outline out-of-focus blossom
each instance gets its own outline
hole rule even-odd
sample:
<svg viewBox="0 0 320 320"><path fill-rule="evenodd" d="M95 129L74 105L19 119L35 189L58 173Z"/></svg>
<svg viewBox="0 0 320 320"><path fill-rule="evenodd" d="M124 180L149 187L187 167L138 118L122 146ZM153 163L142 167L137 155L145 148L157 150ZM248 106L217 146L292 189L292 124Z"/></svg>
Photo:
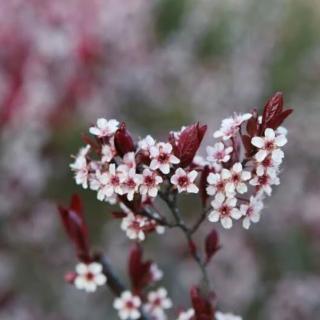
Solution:
<svg viewBox="0 0 320 320"><path fill-rule="evenodd" d="M118 310L119 317L123 320L130 319L134 320L139 318L141 314L139 310L139 309L141 305L141 301L139 297L138 296L134 296L130 291L124 291L119 298L115 299L114 303L113 305L116 310Z"/></svg>

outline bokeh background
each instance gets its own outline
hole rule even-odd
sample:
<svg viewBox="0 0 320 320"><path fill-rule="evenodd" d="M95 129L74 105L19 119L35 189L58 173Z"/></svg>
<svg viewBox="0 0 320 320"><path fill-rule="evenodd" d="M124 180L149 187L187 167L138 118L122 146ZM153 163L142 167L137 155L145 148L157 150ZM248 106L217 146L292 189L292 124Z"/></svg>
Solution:
<svg viewBox="0 0 320 320"><path fill-rule="evenodd" d="M66 271L72 270L76 262L72 248L62 231L55 203L66 203L72 193L79 192L84 198L92 241L95 247L104 250L119 273L126 279L126 256L130 243L119 227L119 222L110 219L110 208L96 200L94 192L84 192L75 185L68 167L71 154L75 154L81 143L81 135L100 116L125 120L137 137L150 133L159 138L165 138L169 129L178 129L184 124L199 120L209 125L206 143L213 143L211 135L222 119L234 111L245 112L254 107L261 109L266 99L277 90L283 91L287 104L296 110L288 121L289 137L281 184L267 203L261 222L245 232L240 225L227 232L218 227L223 247L210 267L210 273L218 299L220 309L240 314L247 320L315 320L320 318L320 83L320 3L316 0L223 0L49 0L0 0L0 320L57 320L118 319L111 307L111 295L106 288L89 296L64 283L63 276ZM156 260L165 273L164 282L177 306L189 306L188 288L199 280L199 275L195 265L187 256L180 234L169 230L166 237L151 236L146 242L146 255ZM186 219L194 219L199 213L193 202L184 202ZM199 242L212 226L208 224L199 235Z"/></svg>

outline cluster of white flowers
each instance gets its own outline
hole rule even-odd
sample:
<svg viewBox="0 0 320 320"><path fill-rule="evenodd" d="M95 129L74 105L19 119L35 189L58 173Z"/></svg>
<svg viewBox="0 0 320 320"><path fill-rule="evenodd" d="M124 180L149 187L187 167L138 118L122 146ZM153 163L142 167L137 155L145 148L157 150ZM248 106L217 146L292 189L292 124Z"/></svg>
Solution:
<svg viewBox="0 0 320 320"><path fill-rule="evenodd" d="M172 307L172 302L170 298L168 298L167 290L163 288L159 288L159 289L155 291L151 291L147 296L147 300L144 304L139 296L133 294L129 291L123 292L119 298L115 299L113 306L118 312L120 319L125 320L130 319L134 320L140 318L141 314L141 310L153 319L158 320L166 320L167 318L165 311Z"/></svg>
<svg viewBox="0 0 320 320"><path fill-rule="evenodd" d="M106 276L103 274L103 268L101 264L96 262L93 262L88 264L82 263L77 264L76 269L76 275L74 280L74 284L77 289L84 290L87 292L95 292L98 286L101 286L106 284L107 280Z"/></svg>
<svg viewBox="0 0 320 320"><path fill-rule="evenodd" d="M157 196L161 185L166 181L172 184L179 192L198 193L199 190L195 183L198 173L196 170L188 171L178 167L180 161L173 153L173 146L169 143L161 142L157 142L149 135L138 142L136 151L126 153L122 158L117 154L117 150L115 146L115 134L119 127L119 122L113 119L107 120L103 118L98 118L96 125L89 128L89 132L97 138L102 145L97 160L91 157L93 147L89 145L81 148L73 163L70 166L75 176L76 183L86 189L89 188L97 192L97 199L101 201L106 201L111 204L122 203L118 201L119 197L126 197L127 201L132 201L137 193L140 195L145 203L147 201L152 202ZM140 216L130 210L126 206L122 205L122 209L127 216L122 220L121 227L130 239L143 241L145 238L145 231L153 229L159 233L164 233L164 228L158 225L152 220L148 218ZM137 165L136 158L142 155L148 159L145 163Z"/></svg>
<svg viewBox="0 0 320 320"><path fill-rule="evenodd" d="M212 147L207 147L207 159L212 171L207 178L207 194L214 197L211 203L212 209L208 217L209 221L214 222L220 221L223 227L227 229L231 228L234 220L242 219L242 224L245 229L249 228L251 223L257 223L260 219L260 213L263 208L263 202L265 195L270 196L272 191L272 185L278 185L280 181L278 176L279 172L279 167L285 155L281 149L287 142L286 135L286 128L280 127L276 130L269 128L265 129L264 136L254 136L251 141L252 146L258 149L253 159L245 159L241 153L235 151L236 157L236 161L231 168L227 164L231 159L235 146L236 136L239 132L241 124L245 121L251 118L251 114L238 115L223 120L220 129L213 134L215 138L222 139ZM248 192L251 185L252 194L249 199L239 196ZM240 157L248 161L240 161Z"/></svg>

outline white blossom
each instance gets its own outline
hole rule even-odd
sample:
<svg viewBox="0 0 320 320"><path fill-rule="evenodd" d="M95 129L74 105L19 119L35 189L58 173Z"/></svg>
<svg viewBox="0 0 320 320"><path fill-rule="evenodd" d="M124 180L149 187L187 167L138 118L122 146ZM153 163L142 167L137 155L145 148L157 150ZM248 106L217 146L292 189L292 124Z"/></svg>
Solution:
<svg viewBox="0 0 320 320"><path fill-rule="evenodd" d="M130 169L126 172L122 172L122 192L127 195L127 200L132 201L134 197L134 195L138 190L142 181L142 177L141 175L136 173L136 171L134 168Z"/></svg>
<svg viewBox="0 0 320 320"><path fill-rule="evenodd" d="M101 162L104 163L108 163L113 159L116 154L116 150L112 146L108 144L104 144L101 149Z"/></svg>
<svg viewBox="0 0 320 320"><path fill-rule="evenodd" d="M179 193L184 192L184 191L190 193L198 193L199 189L198 188L194 182L197 177L198 173L194 170L190 172L186 172L183 168L178 168L175 172L175 173L171 178L171 183L177 187Z"/></svg>
<svg viewBox="0 0 320 320"><path fill-rule="evenodd" d="M216 320L242 320L242 317L238 316L235 315L230 313L226 313L216 312L215 316Z"/></svg>
<svg viewBox="0 0 320 320"><path fill-rule="evenodd" d="M283 134L276 135L275 131L271 128L267 128L264 133L265 137L253 137L251 141L252 144L260 150L255 154L255 158L258 162L262 162L266 158L269 153L272 157L276 162L281 163L284 156L284 152L279 148L282 147L287 143L287 137Z"/></svg>
<svg viewBox="0 0 320 320"><path fill-rule="evenodd" d="M85 189L89 188L88 187L88 182L90 169L90 165L88 162L86 157L90 150L90 145L87 145L87 146L80 149L76 157L74 162L70 164L70 167L73 172L74 170L76 184L80 185Z"/></svg>
<svg viewBox="0 0 320 320"><path fill-rule="evenodd" d="M107 279L105 275L104 275L102 271L103 269L101 264L96 262L93 262L88 264L82 263L77 264L76 269L76 274L77 274L74 281L74 285L75 285L77 289L84 290L88 292L92 292L96 291L97 287L100 286L104 285L107 281Z"/></svg>
<svg viewBox="0 0 320 320"><path fill-rule="evenodd" d="M272 191L271 185L279 185L280 183L280 181L278 177L276 176L272 176L266 173L262 174L264 175L259 176L257 175L251 179L249 183L254 186L258 187L258 190L262 190L269 196L271 195Z"/></svg>
<svg viewBox="0 0 320 320"><path fill-rule="evenodd" d="M168 298L167 290L164 288L160 288L156 291L153 291L148 294L147 300L148 300L145 306L145 311L149 314L156 317L157 319L162 318L166 318L164 312L164 310L169 309L172 307L172 302L170 298Z"/></svg>
<svg viewBox="0 0 320 320"><path fill-rule="evenodd" d="M147 135L146 137L138 142L138 146L140 150L141 150L149 152L151 147L153 147L154 146L156 142L155 141L151 135Z"/></svg>
<svg viewBox="0 0 320 320"><path fill-rule="evenodd" d="M233 149L231 146L227 147L221 142L217 142L212 148L212 146L208 146L206 150L207 150L207 160L211 162L227 162L230 160Z"/></svg>
<svg viewBox="0 0 320 320"><path fill-rule="evenodd" d="M221 124L221 128L217 131L214 133L214 137L217 138L222 138L223 140L227 140L234 136L238 131L242 123L252 117L252 114L248 113L244 114L234 114L234 116L229 118L224 119Z"/></svg>
<svg viewBox="0 0 320 320"><path fill-rule="evenodd" d="M210 212L208 217L209 221L213 222L217 222L220 221L222 225L225 229L230 229L232 226L232 218L237 220L241 217L241 213L240 212L236 207L237 199L233 198L227 198L221 194L217 194L215 198L211 203L212 207L213 207L213 211Z"/></svg>
<svg viewBox="0 0 320 320"><path fill-rule="evenodd" d="M163 277L163 271L159 269L158 265L156 263L152 263L151 268L150 266L150 271L152 275L152 280L155 282L161 280Z"/></svg>
<svg viewBox="0 0 320 320"><path fill-rule="evenodd" d="M121 229L126 232L127 237L132 240L137 240L141 241L145 240L145 235L144 228L148 222L147 218L143 217L139 215L136 215L131 212L128 212L126 217L122 218Z"/></svg>
<svg viewBox="0 0 320 320"><path fill-rule="evenodd" d="M116 298L113 304L113 306L118 312L120 319L125 320L129 319L131 320L135 320L139 318L140 318L141 314L139 310L139 309L141 305L141 300L138 296L134 296L130 291L124 291L119 298Z"/></svg>
<svg viewBox="0 0 320 320"><path fill-rule="evenodd" d="M113 119L109 120L109 121L103 118L99 118L97 121L96 126L94 126L90 127L89 132L93 135L95 135L99 137L100 138L105 137L109 137L113 135L116 131L118 128L119 123L118 121Z"/></svg>
<svg viewBox="0 0 320 320"><path fill-rule="evenodd" d="M150 167L153 171L159 169L162 173L167 174L170 172L170 165L174 164L178 164L180 161L177 157L172 154L172 145L169 143L161 143L161 142L156 145L150 148L150 154L152 161L151 159Z"/></svg>
<svg viewBox="0 0 320 320"><path fill-rule="evenodd" d="M154 171L149 170L151 169L145 168L142 174L142 180L140 188L140 193L143 195L147 195L153 198L157 196L159 188L159 186L163 181L162 177Z"/></svg>
<svg viewBox="0 0 320 320"><path fill-rule="evenodd" d="M228 193L232 193L236 190L237 192L241 194L245 193L248 189L246 184L245 181L248 181L251 177L251 173L243 170L242 164L238 162L234 164L230 171L231 175L226 185L226 190Z"/></svg>
<svg viewBox="0 0 320 320"><path fill-rule="evenodd" d="M192 308L190 309L189 310L180 312L178 317L177 320L189 320L193 319L193 318L195 314L194 308L193 310Z"/></svg>
<svg viewBox="0 0 320 320"><path fill-rule="evenodd" d="M250 228L251 223L255 223L259 222L260 218L260 213L263 208L263 202L262 202L260 197L256 197L252 196L251 198L250 196L250 202L247 204L242 204L240 207L240 211L243 217L242 224L243 228L248 229Z"/></svg>
<svg viewBox="0 0 320 320"><path fill-rule="evenodd" d="M208 186L206 189L208 195L219 195L219 194L223 196L226 194L228 196L232 196L234 193L234 189L230 190L227 190L226 187L228 182L231 177L231 172L227 169L222 169L221 173L210 173L207 178Z"/></svg>

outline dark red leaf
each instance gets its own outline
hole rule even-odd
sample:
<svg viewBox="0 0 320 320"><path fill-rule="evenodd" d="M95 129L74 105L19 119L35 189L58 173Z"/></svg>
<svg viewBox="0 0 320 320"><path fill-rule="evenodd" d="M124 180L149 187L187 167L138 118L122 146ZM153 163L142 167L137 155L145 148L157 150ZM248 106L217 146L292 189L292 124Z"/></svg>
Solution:
<svg viewBox="0 0 320 320"><path fill-rule="evenodd" d="M89 252L89 246L87 226L84 220L83 209L81 198L77 195L72 195L70 207L66 208L59 206L58 207L59 212L66 232L70 239L73 243L77 252L77 255L80 260L87 262L91 260Z"/></svg>
<svg viewBox="0 0 320 320"><path fill-rule="evenodd" d="M195 310L195 320L210 320L214 319L214 315L215 311L213 306L210 301L201 294L199 288L195 287L193 287L190 292L193 309Z"/></svg>
<svg viewBox="0 0 320 320"><path fill-rule="evenodd" d="M205 133L207 129L206 125L201 126L197 123L192 125L191 125L186 128L181 132L179 137L177 141L173 141L173 136L171 135L169 136L169 140L173 146L175 154L180 160L180 167L186 167L191 164L198 149L203 139Z"/></svg>
<svg viewBox="0 0 320 320"><path fill-rule="evenodd" d="M113 213L112 211L112 216L116 219L122 219L126 217L127 215L127 214L121 211L114 211Z"/></svg>
<svg viewBox="0 0 320 320"><path fill-rule="evenodd" d="M264 132L264 130L268 127L268 123L277 115L282 112L283 106L283 94L280 92L278 92L272 96L268 101L264 107L262 119L262 121L260 129L260 134Z"/></svg>
<svg viewBox="0 0 320 320"><path fill-rule="evenodd" d="M285 110L271 121L270 122L268 125L269 128L275 129L279 127L283 122L293 111L293 109L288 109L286 110Z"/></svg>
<svg viewBox="0 0 320 320"><path fill-rule="evenodd" d="M243 135L241 136L242 142L243 144L246 152L246 156L249 157L253 154L254 150L254 146L251 144L251 140L252 138L247 135Z"/></svg>
<svg viewBox="0 0 320 320"><path fill-rule="evenodd" d="M209 166L205 166L202 171L201 173L199 187L199 191L203 207L205 207L208 197L207 190L206 192L207 184L207 178L210 172L210 170Z"/></svg>
<svg viewBox="0 0 320 320"><path fill-rule="evenodd" d="M128 269L132 285L133 291L137 294L146 286L152 281L152 274L150 269L151 267L152 261L143 262L143 252L141 247L137 243L132 249L129 256Z"/></svg>
<svg viewBox="0 0 320 320"><path fill-rule="evenodd" d="M257 111L255 110L253 110L252 114L254 115L247 121L247 125L246 128L247 132L250 137L256 136L259 128L258 119Z"/></svg>
<svg viewBox="0 0 320 320"><path fill-rule="evenodd" d="M121 123L121 124L119 128L116 132L114 138L115 147L119 155L122 157L127 153L135 150L134 143L130 133L129 132L126 127L125 123Z"/></svg>
<svg viewBox="0 0 320 320"><path fill-rule="evenodd" d="M220 249L219 238L217 231L213 229L207 236L205 240L205 245L206 259L207 264L211 259L217 252Z"/></svg>

